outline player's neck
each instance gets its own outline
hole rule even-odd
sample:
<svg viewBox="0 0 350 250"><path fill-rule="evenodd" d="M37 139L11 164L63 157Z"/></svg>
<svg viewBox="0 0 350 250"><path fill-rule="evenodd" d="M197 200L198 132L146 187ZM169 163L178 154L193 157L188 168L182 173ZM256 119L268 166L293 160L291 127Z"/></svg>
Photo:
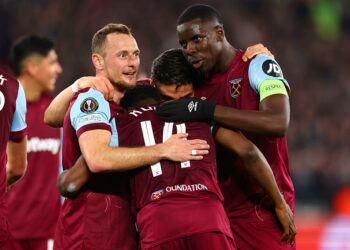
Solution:
<svg viewBox="0 0 350 250"><path fill-rule="evenodd" d="M218 59L217 67L215 68L213 73L221 73L226 71L229 67L233 61L237 54L237 51L239 50L236 49L230 44L226 41L223 46L222 52L220 54L219 61Z"/></svg>
<svg viewBox="0 0 350 250"><path fill-rule="evenodd" d="M23 76L19 76L18 79L22 85L24 90L27 102L34 102L40 99L41 93L42 95L42 90L41 86L34 81L29 77Z"/></svg>
<svg viewBox="0 0 350 250"><path fill-rule="evenodd" d="M125 93L125 90L120 90L115 87L115 89L113 95L113 101L118 104L120 104L120 101L123 97Z"/></svg>

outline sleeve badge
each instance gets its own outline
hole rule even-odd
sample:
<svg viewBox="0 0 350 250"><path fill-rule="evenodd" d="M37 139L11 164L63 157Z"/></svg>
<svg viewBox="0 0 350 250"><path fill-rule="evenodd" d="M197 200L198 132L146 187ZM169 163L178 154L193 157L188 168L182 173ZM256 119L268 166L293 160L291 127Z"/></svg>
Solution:
<svg viewBox="0 0 350 250"><path fill-rule="evenodd" d="M89 113L93 112L98 109L99 105L96 99L90 97L85 99L84 99L82 103L81 102L80 110L84 113Z"/></svg>

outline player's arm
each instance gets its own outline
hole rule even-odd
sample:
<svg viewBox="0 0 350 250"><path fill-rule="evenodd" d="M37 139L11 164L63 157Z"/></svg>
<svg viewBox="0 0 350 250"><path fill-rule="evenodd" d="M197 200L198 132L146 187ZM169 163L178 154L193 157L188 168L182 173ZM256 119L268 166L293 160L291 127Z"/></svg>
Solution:
<svg viewBox="0 0 350 250"><path fill-rule="evenodd" d="M6 169L7 181L7 189L13 184L19 180L24 174L26 170L27 164L27 126L25 121L26 111L27 113L25 94L22 86L19 84L18 94L16 101L16 107L15 111L13 115L11 126L10 137L6 147L7 159Z"/></svg>
<svg viewBox="0 0 350 250"><path fill-rule="evenodd" d="M293 215L288 205L285 201L279 190L272 171L265 157L257 147L243 135L239 133L226 128L220 127L215 134L215 138L216 142L233 151L242 159L246 170L255 180L266 193L270 196L274 203L276 214L283 228L284 232L280 240L287 240L288 243L293 243L296 235L296 227L293 219Z"/></svg>
<svg viewBox="0 0 350 250"><path fill-rule="evenodd" d="M288 96L289 87L288 82L284 79L282 71L277 62L271 57L264 55L258 55L250 62L248 72L250 86L256 93L259 97L259 110L255 111L228 109L227 107L221 106L216 107L214 113L214 118L217 122L229 127L237 128L240 130L269 136L282 137L286 134L289 124L290 117L289 94Z"/></svg>
<svg viewBox="0 0 350 250"><path fill-rule="evenodd" d="M155 163L163 159L167 160L176 161L201 160L204 155L208 153L209 145L204 140L182 140L188 136L188 134L177 134L170 137L166 142L152 146L128 148L124 147L113 147L109 146L111 139L111 134L108 130L97 129L87 131L79 136L79 143L81 151L91 172L118 171L124 171ZM192 155L193 150L196 150L196 155Z"/></svg>
<svg viewBox="0 0 350 250"><path fill-rule="evenodd" d="M214 120L219 123L227 127L239 129L240 130L257 134L279 137L285 136L289 125L290 117L290 108L288 95L280 94L276 94L269 96L262 100L259 105L259 110L256 111L252 110L240 110L220 105L216 105L214 113Z"/></svg>
<svg viewBox="0 0 350 250"><path fill-rule="evenodd" d="M166 122L177 121L206 121L211 122L214 120L218 123L230 128L257 134L277 137L281 137L285 136L289 125L290 115L290 111L288 91L288 84L284 79L279 65L270 57L259 55L250 62L249 75L250 84L254 91L259 95L260 101L258 110L242 110L215 104L217 103L197 98L181 98L177 100L165 103L158 107L156 111Z"/></svg>
<svg viewBox="0 0 350 250"><path fill-rule="evenodd" d="M164 103L156 109L157 114L161 116L166 122L181 121L206 121L210 122L215 121L223 126L248 132L258 134L278 137L282 137L286 134L289 124L290 110L288 97L283 94L273 94L260 102L259 106L259 110L241 110L226 106L218 105L216 103L198 98L192 98L186 97L176 100ZM195 109L188 110L190 106L197 107Z"/></svg>
<svg viewBox="0 0 350 250"><path fill-rule="evenodd" d="M57 187L61 195L67 198L74 199L77 195L78 194L80 189L87 183L90 177L90 173L88 169L88 167L83 157L81 155L71 169L69 169L64 171L58 176L57 183Z"/></svg>
<svg viewBox="0 0 350 250"><path fill-rule="evenodd" d="M7 156L6 172L7 180L7 188L8 188L13 184L17 182L25 173L27 165L27 136L26 136L16 140L9 140L7 146L6 150Z"/></svg>
<svg viewBox="0 0 350 250"><path fill-rule="evenodd" d="M107 101L113 98L114 89L113 86L106 77L90 77L83 77L79 79L74 83L70 86L65 89L55 97L46 110L44 116L44 122L48 125L52 127L62 127L63 123L64 117L69 107L72 98L75 92L85 88L90 87L99 90L104 96Z"/></svg>
<svg viewBox="0 0 350 250"><path fill-rule="evenodd" d="M149 156L149 152L154 151L148 147L142 155L138 152L136 148L115 148L114 153L119 154L124 154L124 155L119 155L122 157L118 163L119 164L111 164L110 168L108 165L105 168L97 169L97 172L102 171L113 171L111 170L121 171L131 169L145 165L153 162L152 158L160 160L164 158L168 158L167 154L171 155L168 159L183 161L180 159L188 159L187 153L185 154L185 158L182 158L181 153L178 152L178 147L183 147L180 145L173 147L179 143L178 138L182 142L181 138L183 138L182 135L175 135L171 138L163 145L164 150L166 149L167 152L163 154L159 152L161 156L157 157ZM61 195L71 199L75 198L79 191L88 181L90 177L90 173L89 168L84 159L81 155L73 167L68 170L63 171L59 176L57 180L57 187ZM195 159L201 159L203 156L190 156L190 158ZM93 163L95 162L94 155L89 161ZM107 146L104 150L108 149L112 147ZM158 151L158 149L154 147L155 151ZM197 151L197 155L202 153ZM125 155L125 154L125 152L129 153ZM116 159L110 159L112 161ZM131 161L133 158L133 162ZM93 165L93 167L97 167ZM145 149L146 147L142 148Z"/></svg>

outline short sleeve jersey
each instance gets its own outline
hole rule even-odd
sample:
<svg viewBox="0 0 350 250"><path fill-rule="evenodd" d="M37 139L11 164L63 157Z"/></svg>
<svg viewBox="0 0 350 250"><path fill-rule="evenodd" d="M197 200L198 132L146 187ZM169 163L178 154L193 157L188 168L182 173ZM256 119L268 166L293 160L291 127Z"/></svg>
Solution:
<svg viewBox="0 0 350 250"><path fill-rule="evenodd" d="M6 173L6 165L7 159L6 152L6 148L9 138L14 140L23 138L27 134L26 129L25 115L26 113L26 101L24 91L17 79L1 70L0 71L0 145L0 218L0 229L7 232L7 220L5 216L7 209L6 210L5 192L7 184Z"/></svg>
<svg viewBox="0 0 350 250"><path fill-rule="evenodd" d="M97 173L92 175L89 181L83 188L82 192L74 199L65 199L64 203L62 207L56 229L55 238L55 249L136 249L136 234L134 224L134 219L130 211L130 194L129 179L126 174ZM74 96L64 121L63 152L63 156L62 160L64 169L68 169L72 167L81 154L78 139L84 132L99 129L107 130L111 132L112 136L110 146L116 147L119 145L117 132L114 119L110 119L122 109L115 103L106 101L101 93L93 89L83 89Z"/></svg>
<svg viewBox="0 0 350 250"><path fill-rule="evenodd" d="M7 194L9 225L12 234L15 239L48 238L53 238L56 223L59 211L61 205L60 198L56 185L59 165L60 139L60 130L50 127L44 123L44 116L45 110L53 99L53 97L47 94L42 94L39 100L27 103L27 110L26 121L28 126L27 159L28 163L26 173L19 182L12 186Z"/></svg>
<svg viewBox="0 0 350 250"><path fill-rule="evenodd" d="M265 80L279 80L283 81L289 93L289 85L283 76L281 68L275 60L265 55L259 55L249 62L243 62L242 57L244 51L239 50L234 60L226 71L221 73L215 74L208 78L206 82L195 91L195 96L205 98L209 100L214 101L221 105L228 106L238 109L245 110L259 110L259 91L261 83ZM225 208L230 218L231 222L240 222L253 221L257 220L256 211L260 211L260 218L273 217L273 209L271 200L246 172L243 168L242 162L238 159L236 160L229 156L230 154L220 149L217 154L219 169L219 184L225 199ZM294 189L290 175L288 154L286 137L278 138L244 133L262 152L268 161L271 167L279 187L291 209L294 211Z"/></svg>
<svg viewBox="0 0 350 250"><path fill-rule="evenodd" d="M135 171L132 187L135 196L137 213L137 223L140 233L141 246L147 249L163 242L204 232L221 232L231 237L229 223L222 204L222 195L217 184L215 148L209 124L197 122L179 123L164 123L160 117L154 112L154 106L144 106L117 117L117 126L120 138L120 146L148 146L164 142L173 134L186 132L190 134L188 139L200 138L207 141L211 147L209 154L205 156L203 160L178 163L163 160Z"/></svg>

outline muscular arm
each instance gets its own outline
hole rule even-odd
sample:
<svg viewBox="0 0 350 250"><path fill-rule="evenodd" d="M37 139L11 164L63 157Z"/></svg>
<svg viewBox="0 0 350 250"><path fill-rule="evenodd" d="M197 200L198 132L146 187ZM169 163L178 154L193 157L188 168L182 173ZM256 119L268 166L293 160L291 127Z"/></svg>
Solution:
<svg viewBox="0 0 350 250"><path fill-rule="evenodd" d="M255 180L266 193L270 196L274 203L277 216L284 230L281 240L284 240L288 234L288 238L287 240L290 244L294 242L296 231L292 213L289 207L286 203L279 190L272 171L266 159L259 149L251 142L241 134L225 128L220 127L217 132L215 139L218 143L235 152L242 160L246 170Z"/></svg>
<svg viewBox="0 0 350 250"><path fill-rule="evenodd" d="M239 130L258 134L279 137L283 137L286 133L289 125L290 111L289 100L287 96L279 94L266 97L266 98L260 102L258 111L250 110L240 110L225 106L217 105L214 112L214 120L219 123L227 127L239 129Z"/></svg>
<svg viewBox="0 0 350 250"><path fill-rule="evenodd" d="M48 125L52 127L62 127L64 118L69 106L74 93L72 89L72 84L57 95L46 110L44 116L44 122ZM73 84L77 84L76 88L79 89L90 87L94 88L100 91L104 96L107 101L113 98L113 94L114 90L113 86L106 77L83 77L79 79Z"/></svg>
<svg viewBox="0 0 350 250"><path fill-rule="evenodd" d="M17 182L24 174L26 170L27 164L27 136L26 136L21 139L17 140L9 140L7 146L6 150L7 152L7 163L6 167L7 183L7 188L8 188L13 184Z"/></svg>
<svg viewBox="0 0 350 250"><path fill-rule="evenodd" d="M122 147L111 147L108 145L111 137L109 132L105 130L94 130L83 133L79 138L79 143L83 154L77 161L71 169L65 171L59 175L57 182L57 187L61 195L68 198L75 198L79 191L90 178L89 168L92 172L113 171L125 171L153 163L163 159L167 159L176 161L199 160L204 157L199 154L207 154L209 146L205 141L199 140L192 140L186 141L181 139L185 137L185 134L180 134L174 135L163 144L159 144L149 147L128 148ZM192 149L196 149L198 156L191 156ZM84 160L83 155L88 160Z"/></svg>
<svg viewBox="0 0 350 250"><path fill-rule="evenodd" d="M57 95L46 110L44 116L44 123L52 127L58 128L63 126L63 122L65 114L69 107L70 101L74 94L72 90L71 86L70 86L65 89L59 94Z"/></svg>
<svg viewBox="0 0 350 250"><path fill-rule="evenodd" d="M283 205L284 201L278 187L271 169L267 161L263 155L258 148L243 135L237 132L224 128L220 127L218 130L215 138L218 143L235 152L242 160L245 168L248 173L252 176L268 195L272 198L276 205Z"/></svg>
<svg viewBox="0 0 350 250"><path fill-rule="evenodd" d="M84 185L86 183L87 183L90 177L90 173L88 169L88 167L83 157L81 155L76 162L73 167L68 170L63 171L58 177L57 182L57 187L61 195L68 198L72 199L75 198L79 191Z"/></svg>
<svg viewBox="0 0 350 250"><path fill-rule="evenodd" d="M110 131L97 129L84 132L79 138L79 143L81 151L91 172L116 171L124 171L133 169L160 161L161 159L165 159L175 161L202 160L204 154L208 154L209 145L204 140L182 140L187 137L187 134L177 134L170 137L165 143L157 144L153 146L128 148L124 147L112 147L108 145L111 139L111 135ZM195 156L191 155L192 150L197 150L197 155Z"/></svg>

